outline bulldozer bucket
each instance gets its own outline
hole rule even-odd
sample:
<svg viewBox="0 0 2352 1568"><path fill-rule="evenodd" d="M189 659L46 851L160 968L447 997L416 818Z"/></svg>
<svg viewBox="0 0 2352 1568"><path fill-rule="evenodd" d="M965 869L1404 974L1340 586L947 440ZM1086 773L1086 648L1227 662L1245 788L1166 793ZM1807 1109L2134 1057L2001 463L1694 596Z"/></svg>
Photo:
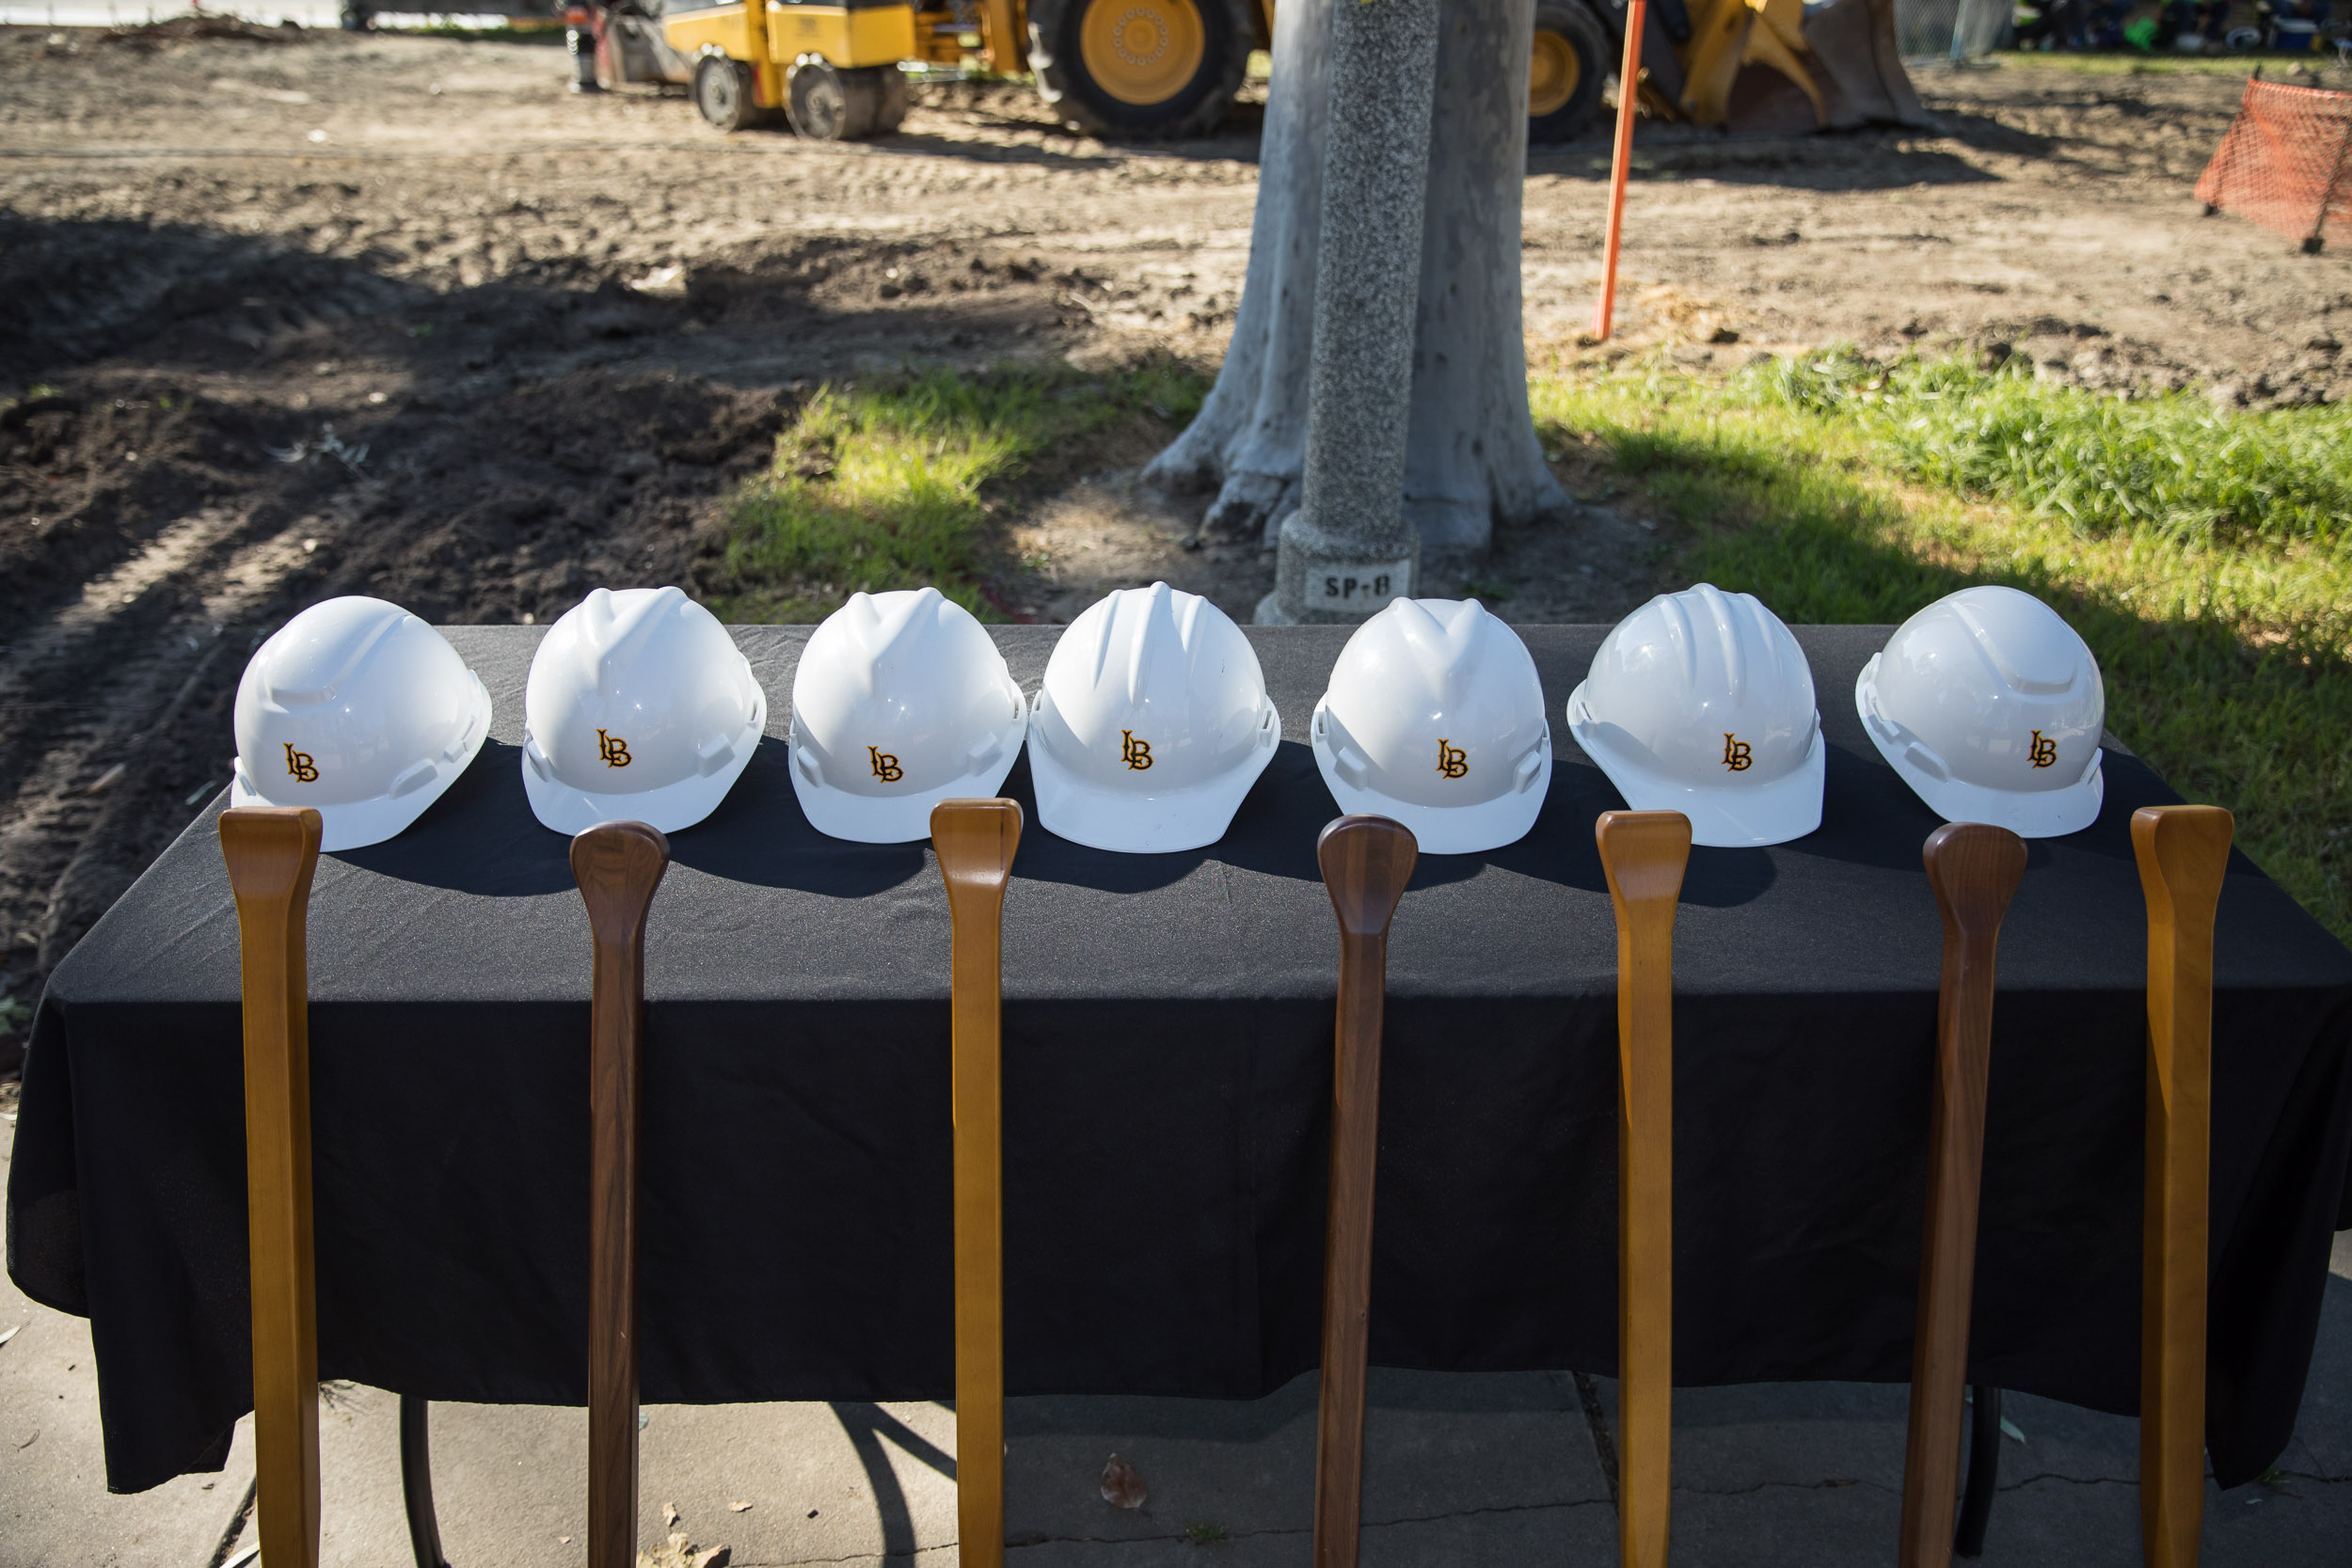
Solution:
<svg viewBox="0 0 2352 1568"><path fill-rule="evenodd" d="M1937 123L1921 103L1903 66L1897 39L1892 0L1831 0L1812 12L1803 26L1806 49L1820 69L1827 122L1835 126L1883 123L1933 129Z"/></svg>
<svg viewBox="0 0 2352 1568"><path fill-rule="evenodd" d="M1721 126L1735 134L1785 134L1809 132L1829 123L1829 106L1803 53L1802 0L1702 0L1692 7L1693 31L1685 51L1688 73L1678 107L1695 123Z"/></svg>

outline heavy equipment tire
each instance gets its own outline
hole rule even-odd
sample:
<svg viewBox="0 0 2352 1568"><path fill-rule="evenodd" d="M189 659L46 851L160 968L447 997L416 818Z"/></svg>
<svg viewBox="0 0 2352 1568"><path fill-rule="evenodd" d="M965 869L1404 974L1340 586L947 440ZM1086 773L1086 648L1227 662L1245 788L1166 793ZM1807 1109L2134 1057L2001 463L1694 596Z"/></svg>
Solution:
<svg viewBox="0 0 2352 1568"><path fill-rule="evenodd" d="M818 140L854 140L896 126L883 124L895 87L898 118L905 113L903 76L895 66L843 71L819 57L810 56L794 65L786 86L787 116L794 131L805 138Z"/></svg>
<svg viewBox="0 0 2352 1568"><path fill-rule="evenodd" d="M1530 143L1555 143L1569 140L1591 125L1600 109L1605 78L1617 65L1605 30L1581 0L1537 0L1530 83Z"/></svg>
<svg viewBox="0 0 2352 1568"><path fill-rule="evenodd" d="M755 102L753 71L746 63L713 54L698 60L691 87L695 105L706 120L723 132L735 133L757 124L763 116Z"/></svg>
<svg viewBox="0 0 2352 1568"><path fill-rule="evenodd" d="M1029 6L1030 60L1041 96L1068 122L1095 135L1125 139L1167 139L1205 135L1224 117L1241 85L1256 34L1248 0L1032 0Z"/></svg>
<svg viewBox="0 0 2352 1568"><path fill-rule="evenodd" d="M872 73L877 80L877 104L869 134L880 135L896 132L901 125L909 108L909 94L906 74L895 66L872 68Z"/></svg>

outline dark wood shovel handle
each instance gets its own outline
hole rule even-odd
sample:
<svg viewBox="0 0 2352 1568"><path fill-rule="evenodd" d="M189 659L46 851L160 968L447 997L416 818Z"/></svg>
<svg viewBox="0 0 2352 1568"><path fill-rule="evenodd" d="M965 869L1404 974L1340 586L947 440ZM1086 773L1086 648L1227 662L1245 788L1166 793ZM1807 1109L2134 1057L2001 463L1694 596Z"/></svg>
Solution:
<svg viewBox="0 0 2352 1568"><path fill-rule="evenodd" d="M1417 843L1408 830L1385 817L1349 815L1327 825L1318 839L1317 855L1341 933L1313 1547L1315 1568L1352 1568L1358 1558L1367 1375L1368 1323L1387 935L1392 916L1417 862Z"/></svg>
<svg viewBox="0 0 2352 1568"><path fill-rule="evenodd" d="M246 1113L258 1536L273 1568L317 1568L321 1518L310 1085L307 1034L307 908L322 838L322 816L312 808L241 807L223 812L218 830L239 922Z"/></svg>
<svg viewBox="0 0 2352 1568"><path fill-rule="evenodd" d="M2138 809L2132 819L2132 835L2148 912L2148 1060L2145 1157L2140 1478L2144 1562L2151 1568L2195 1568L2200 1547L2204 1477L2213 948L2216 912L2233 832L2232 814L2213 806L2175 805Z"/></svg>
<svg viewBox="0 0 2352 1568"><path fill-rule="evenodd" d="M1930 1144L1926 1213L1910 1402L1899 1560L1902 1568L1947 1568L1952 1558L1958 1501L1964 1391L1980 1188L1997 941L2002 920L2023 876L2027 855L2024 840L2006 829L1976 823L1949 823L1927 839L1922 856L1942 915L1944 944L1939 997L1937 1059Z"/></svg>
<svg viewBox="0 0 2352 1568"><path fill-rule="evenodd" d="M1002 906L1025 818L1017 801L998 799L944 801L933 810L930 833L949 901L951 923L951 1112L953 1123L957 1465L960 1560L971 1568L1001 1568L1004 1555L1004 1406L1001 1062Z"/></svg>
<svg viewBox="0 0 2352 1568"><path fill-rule="evenodd" d="M671 858L665 835L641 821L601 823L573 838L569 858L589 918L594 955L590 1053L591 1093L588 1568L635 1568L638 1473L638 1154L643 1044L643 957L646 914Z"/></svg>
<svg viewBox="0 0 2352 1568"><path fill-rule="evenodd" d="M1670 1521L1673 1276L1673 928L1692 837L1689 819L1677 812L1602 813L1595 831L1617 925L1621 1101L1619 1124L1620 1472L1620 1558L1624 1568L1661 1568L1667 1560Z"/></svg>

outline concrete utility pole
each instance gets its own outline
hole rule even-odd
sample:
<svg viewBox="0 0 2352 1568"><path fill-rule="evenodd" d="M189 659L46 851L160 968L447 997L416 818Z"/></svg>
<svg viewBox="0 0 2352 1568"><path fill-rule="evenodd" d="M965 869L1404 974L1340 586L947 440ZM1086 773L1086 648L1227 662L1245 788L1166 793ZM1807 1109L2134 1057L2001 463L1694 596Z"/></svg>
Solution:
<svg viewBox="0 0 2352 1568"><path fill-rule="evenodd" d="M1299 509L1279 529L1276 591L1259 605L1255 619L1262 624L1362 622L1395 597L1415 593L1421 546L1403 506L1440 0L1341 0L1333 7L1329 88L1306 437Z"/></svg>

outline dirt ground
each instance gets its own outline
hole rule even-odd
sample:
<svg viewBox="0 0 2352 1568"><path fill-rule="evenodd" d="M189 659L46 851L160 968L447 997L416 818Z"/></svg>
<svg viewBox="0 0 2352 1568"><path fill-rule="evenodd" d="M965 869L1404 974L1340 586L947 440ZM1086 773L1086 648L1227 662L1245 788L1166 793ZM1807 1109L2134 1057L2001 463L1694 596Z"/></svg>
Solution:
<svg viewBox="0 0 2352 1568"><path fill-rule="evenodd" d="M119 37L0 28L0 1071L40 976L229 775L229 701L247 653L295 608L332 592L374 592L441 622L550 619L591 586L703 580L727 491L767 459L773 436L815 381L882 373L909 360L980 364L1035 355L1101 364L1158 353L1214 367L1237 300L1254 198L1258 106L1245 102L1216 137L1168 147L1110 146L1057 130L1020 88L928 87L901 135L857 146L711 133L677 95L569 96L559 50L391 36ZM1695 365L1849 341L1883 354L1911 343L2026 354L2045 375L2101 387L2205 386L2232 404L2352 396L2352 265L2200 210L2189 190L2236 103L2237 82L2209 75L2097 76L2016 66L1922 79L1946 132L1748 142L1644 127L1618 338L1605 352L1579 343L1597 278L1606 145L1597 137L1533 156L1524 245L1531 353L1546 363L1660 348ZM991 594L1010 614L1061 621L1110 586L1165 577L1247 614L1271 572L1248 546L1187 547L1200 501L1151 495L1133 477L1168 430L1129 427L1076 452L1005 508L1006 570ZM1583 504L1575 528L1505 536L1481 577L1518 620L1612 619L1656 587L1658 539L1570 462L1561 475Z"/></svg>

